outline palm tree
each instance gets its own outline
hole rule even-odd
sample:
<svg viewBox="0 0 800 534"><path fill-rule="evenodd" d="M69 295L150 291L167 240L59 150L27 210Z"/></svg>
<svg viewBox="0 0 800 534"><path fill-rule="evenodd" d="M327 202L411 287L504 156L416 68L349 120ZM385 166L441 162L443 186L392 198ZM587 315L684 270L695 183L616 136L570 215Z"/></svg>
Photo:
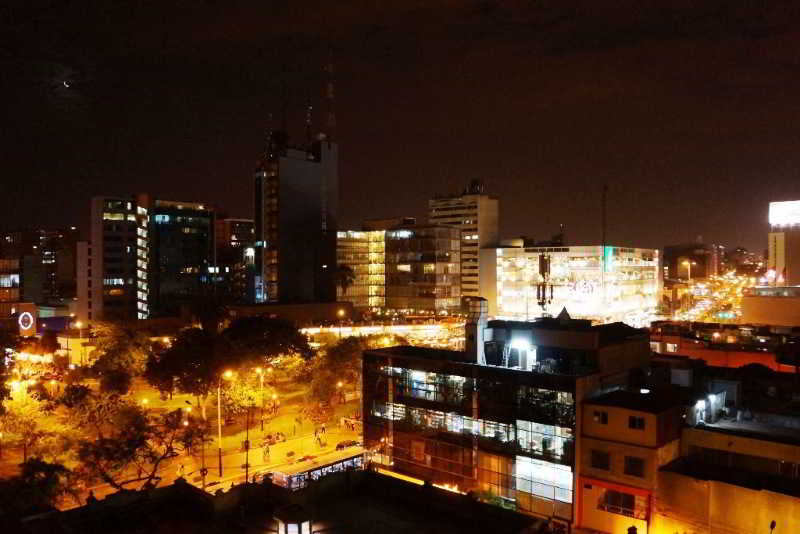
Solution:
<svg viewBox="0 0 800 534"><path fill-rule="evenodd" d="M355 274L353 270L350 266L343 264L339 264L337 268L335 276L337 285L341 288L343 296L346 295L347 289L353 285L355 281Z"/></svg>

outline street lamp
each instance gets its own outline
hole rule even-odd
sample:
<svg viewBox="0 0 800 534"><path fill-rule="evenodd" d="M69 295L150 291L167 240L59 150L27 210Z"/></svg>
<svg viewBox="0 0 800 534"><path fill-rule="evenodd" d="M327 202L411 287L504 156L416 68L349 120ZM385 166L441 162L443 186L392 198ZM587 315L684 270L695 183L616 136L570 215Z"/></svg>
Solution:
<svg viewBox="0 0 800 534"><path fill-rule="evenodd" d="M233 375L232 371L227 370L218 378L217 405L218 411L217 415L218 421L218 458L219 476L221 477L223 472L222 463L222 436L221 429L222 425L221 416L221 383L222 379L230 380Z"/></svg>
<svg viewBox="0 0 800 534"><path fill-rule="evenodd" d="M345 315L345 310L341 308L337 311L337 315L339 319L339 339L341 339L342 333L342 321Z"/></svg>
<svg viewBox="0 0 800 534"><path fill-rule="evenodd" d="M695 261L684 260L681 264L687 267L688 277L688 281L691 282L691 266L693 265L697 265L697 262Z"/></svg>
<svg viewBox="0 0 800 534"><path fill-rule="evenodd" d="M257 367L255 370L259 377L261 402L260 421L261 431L264 432L264 398L263 389L264 379L264 375L263 371L261 367Z"/></svg>

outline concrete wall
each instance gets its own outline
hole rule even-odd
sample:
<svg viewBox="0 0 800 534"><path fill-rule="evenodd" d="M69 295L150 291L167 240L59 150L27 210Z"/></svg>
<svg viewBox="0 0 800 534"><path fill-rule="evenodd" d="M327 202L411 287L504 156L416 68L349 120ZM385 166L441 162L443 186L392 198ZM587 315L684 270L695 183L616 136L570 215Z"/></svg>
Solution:
<svg viewBox="0 0 800 534"><path fill-rule="evenodd" d="M793 445L745 437L731 435L716 431L710 431L688 427L683 429L681 444L681 456L687 456L691 446L705 447L730 452L796 463L800 463L800 447Z"/></svg>
<svg viewBox="0 0 800 534"><path fill-rule="evenodd" d="M795 326L800 325L800 297L770 296L742 296L742 322L752 324L763 324L789 326Z"/></svg>
<svg viewBox="0 0 800 534"><path fill-rule="evenodd" d="M657 415L629 409L610 406L601 406L585 403L583 410L583 432L584 436L654 448L657 446ZM629 428L629 416L643 417L645 421L645 428L641 430ZM608 423L604 424L594 420L594 411L604 411L608 413Z"/></svg>

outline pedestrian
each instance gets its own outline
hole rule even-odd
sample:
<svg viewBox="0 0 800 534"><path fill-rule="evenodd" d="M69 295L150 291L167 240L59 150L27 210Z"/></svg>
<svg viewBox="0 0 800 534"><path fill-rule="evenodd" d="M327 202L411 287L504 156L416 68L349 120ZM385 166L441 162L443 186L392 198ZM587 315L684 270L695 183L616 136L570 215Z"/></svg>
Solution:
<svg viewBox="0 0 800 534"><path fill-rule="evenodd" d="M86 503L87 505L96 503L99 501L98 500L95 496L93 490L90 490L88 495L86 499Z"/></svg>
<svg viewBox="0 0 800 534"><path fill-rule="evenodd" d="M185 471L185 467L184 464L181 464L179 468L178 475L179 478L184 478Z"/></svg>
<svg viewBox="0 0 800 534"><path fill-rule="evenodd" d="M325 423L322 423L322 433L325 434L326 432L326 427Z"/></svg>

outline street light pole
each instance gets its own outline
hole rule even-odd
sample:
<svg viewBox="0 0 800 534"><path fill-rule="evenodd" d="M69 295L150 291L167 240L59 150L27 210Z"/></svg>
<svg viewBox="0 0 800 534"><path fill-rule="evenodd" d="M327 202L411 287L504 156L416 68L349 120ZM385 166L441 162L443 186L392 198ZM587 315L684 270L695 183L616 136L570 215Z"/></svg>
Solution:
<svg viewBox="0 0 800 534"><path fill-rule="evenodd" d="M249 483L249 450L250 448L249 435L250 413L251 403L248 403L247 411L246 424L246 429L245 452L246 452L245 467L246 474L245 479L245 483Z"/></svg>
<svg viewBox="0 0 800 534"><path fill-rule="evenodd" d="M218 412L218 460L219 476L222 477L223 470L222 463L222 450L221 446L222 442L221 423L221 377L219 377L218 380L217 404Z"/></svg>
<svg viewBox="0 0 800 534"><path fill-rule="evenodd" d="M264 402L263 389L264 377L262 369L259 367L255 370L259 376L260 384L261 407L260 416L260 421L261 431L264 432Z"/></svg>

